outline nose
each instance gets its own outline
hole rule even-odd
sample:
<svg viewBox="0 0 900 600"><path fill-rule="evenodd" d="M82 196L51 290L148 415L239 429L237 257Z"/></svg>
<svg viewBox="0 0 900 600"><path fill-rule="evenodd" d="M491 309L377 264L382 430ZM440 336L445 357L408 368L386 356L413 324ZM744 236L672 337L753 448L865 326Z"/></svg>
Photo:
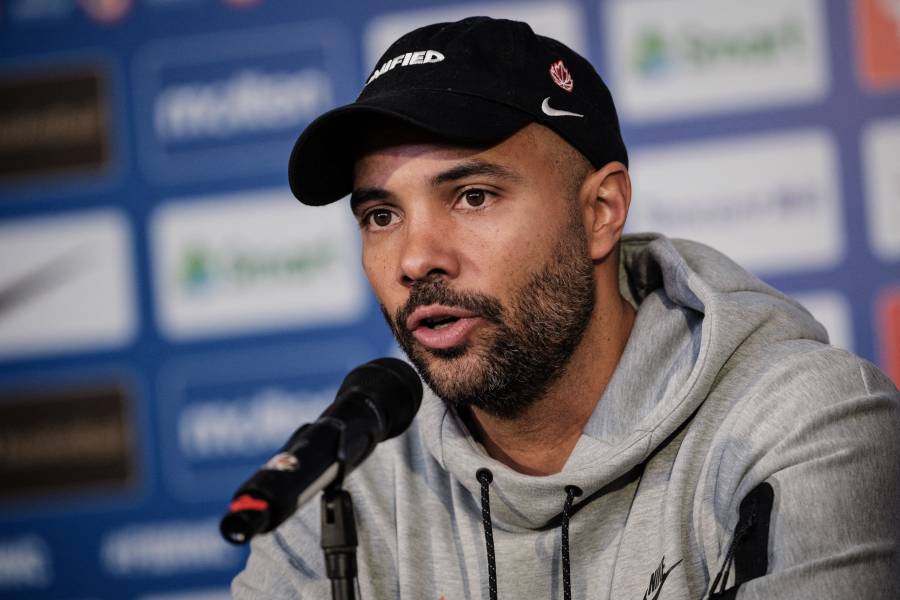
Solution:
<svg viewBox="0 0 900 600"><path fill-rule="evenodd" d="M400 278L403 285L408 287L417 281L437 276L454 278L458 275L459 265L459 257L455 249L452 228L444 220L427 218L415 219L408 219L400 255Z"/></svg>

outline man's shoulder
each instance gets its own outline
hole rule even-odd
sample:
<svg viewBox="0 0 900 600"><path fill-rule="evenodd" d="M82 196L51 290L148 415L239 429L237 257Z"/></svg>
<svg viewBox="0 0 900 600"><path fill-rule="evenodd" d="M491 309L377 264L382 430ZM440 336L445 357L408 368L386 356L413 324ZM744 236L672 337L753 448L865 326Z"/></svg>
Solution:
<svg viewBox="0 0 900 600"><path fill-rule="evenodd" d="M848 448L854 444L868 445L875 440L893 437L895 445L900 425L900 393L890 379L873 364L845 350L810 340L791 340L774 343L747 356L734 358L736 364L728 369L709 399L723 410L716 436L721 444L742 455L759 457L771 451L779 451L828 440L830 444L842 444Z"/></svg>
<svg viewBox="0 0 900 600"><path fill-rule="evenodd" d="M756 404L765 405L771 402L789 402L793 398L805 404L821 405L825 403L846 401L850 398L877 395L897 398L897 389L888 377L873 364L843 349L813 340L784 340L753 348L751 352L736 352L725 371L730 376L723 378L723 385L735 388L745 400Z"/></svg>
<svg viewBox="0 0 900 600"><path fill-rule="evenodd" d="M723 515L732 515L739 501L763 481L776 485L800 485L804 493L820 493L845 469L852 468L853 474L846 477L856 485L870 486L873 478L883 478L886 471L895 472L900 465L900 395L892 382L877 367L847 351L814 341L794 340L773 344L764 357L756 357L758 364L736 366L721 381L698 416L699 434L710 436L706 459L709 483Z"/></svg>

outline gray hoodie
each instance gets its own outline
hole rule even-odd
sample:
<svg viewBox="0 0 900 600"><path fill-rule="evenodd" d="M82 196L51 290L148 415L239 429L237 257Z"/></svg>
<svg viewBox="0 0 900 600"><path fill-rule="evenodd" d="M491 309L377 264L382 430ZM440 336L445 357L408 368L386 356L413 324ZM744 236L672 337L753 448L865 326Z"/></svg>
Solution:
<svg viewBox="0 0 900 600"><path fill-rule="evenodd" d="M410 431L381 445L345 482L354 499L359 535L359 585L362 599L488 599L489 578L482 501L489 500L499 599L563 598L563 524L567 519L571 597L577 599L667 600L713 598L766 599L899 599L900 586L900 393L876 367L828 344L826 331L798 304L755 278L721 254L700 244L645 234L624 237L620 288L639 313L617 369L562 472L546 477L525 476L490 458L453 411L428 394ZM319 504L311 501L275 532L255 539L246 568L232 583L235 598L330 598L319 540ZM577 486L581 492L563 518L568 486ZM485 467L494 475L489 484L479 482L475 473Z"/></svg>

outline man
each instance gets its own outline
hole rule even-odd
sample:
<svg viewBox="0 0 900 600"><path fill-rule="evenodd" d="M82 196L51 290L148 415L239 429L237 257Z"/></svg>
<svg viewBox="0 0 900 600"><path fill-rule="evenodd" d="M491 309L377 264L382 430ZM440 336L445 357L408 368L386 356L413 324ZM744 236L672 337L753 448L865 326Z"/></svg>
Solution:
<svg viewBox="0 0 900 600"><path fill-rule="evenodd" d="M589 63L558 42L534 35L526 24L474 18L420 29L398 40L379 63L356 103L328 113L310 125L297 142L290 164L291 188L304 204L326 204L353 192L350 205L361 226L363 267L397 339L437 397L428 397L409 432L380 446L346 481L356 506L362 598L611 598L657 600L716 598L900 598L900 449L900 402L896 388L873 366L828 345L825 331L803 308L708 247L649 234L621 237L631 198L626 154L610 94ZM256 540L246 569L232 584L237 598L322 598L330 595L318 541L318 506L311 502L275 532Z"/></svg>

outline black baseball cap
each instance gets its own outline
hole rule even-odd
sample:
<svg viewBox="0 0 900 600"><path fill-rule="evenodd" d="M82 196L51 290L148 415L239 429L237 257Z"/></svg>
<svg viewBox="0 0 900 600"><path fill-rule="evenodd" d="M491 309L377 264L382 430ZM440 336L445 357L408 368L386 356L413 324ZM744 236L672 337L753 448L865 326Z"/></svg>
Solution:
<svg viewBox="0 0 900 600"><path fill-rule="evenodd" d="M461 145L494 145L530 123L538 123L552 129L598 168L613 160L627 164L627 155L610 92L591 64L577 53L556 40L535 34L527 23L483 17L471 17L457 22L428 25L406 34L391 45L378 62L355 102L329 111L311 122L296 141L289 162L289 181L292 192L303 204L324 206L352 192L353 166L358 139L374 119L394 119Z"/></svg>

